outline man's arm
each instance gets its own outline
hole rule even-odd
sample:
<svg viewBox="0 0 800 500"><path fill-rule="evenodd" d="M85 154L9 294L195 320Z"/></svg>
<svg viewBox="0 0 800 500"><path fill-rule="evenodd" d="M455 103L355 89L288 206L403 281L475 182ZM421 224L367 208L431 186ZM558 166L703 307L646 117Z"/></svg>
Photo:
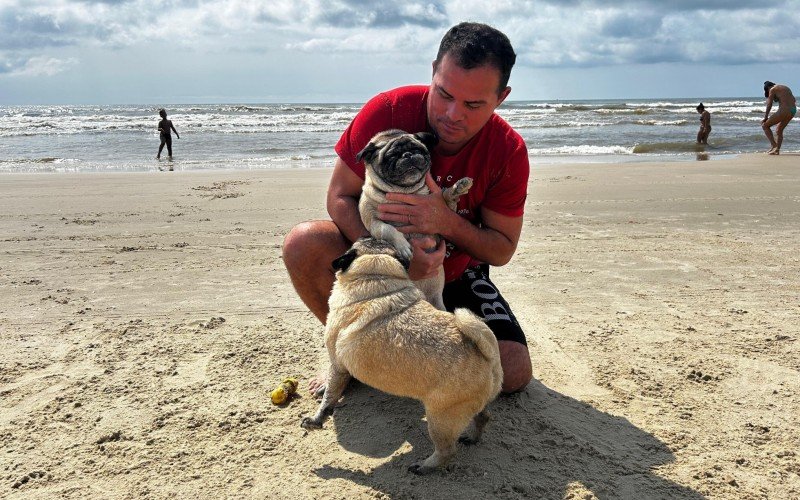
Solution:
<svg viewBox="0 0 800 500"><path fill-rule="evenodd" d="M178 138L180 138L180 137L172 122L170 120L170 127L175 133Z"/></svg>
<svg viewBox="0 0 800 500"><path fill-rule="evenodd" d="M361 220L358 209L358 204L364 181L350 169L342 159L337 157L335 163L333 173L328 187L326 204L329 215L342 233L348 240L354 241L361 237L369 234Z"/></svg>
<svg viewBox="0 0 800 500"><path fill-rule="evenodd" d="M772 87L769 92L766 101L766 107L765 116L763 120L762 119L762 123L768 120L773 100L773 94L775 87Z"/></svg>
<svg viewBox="0 0 800 500"><path fill-rule="evenodd" d="M475 226L465 219L452 212L452 221L443 226L439 232L443 237L476 259L494 266L501 266L508 263L516 250L519 240L523 221L523 217L509 217L482 207L481 211L482 227Z"/></svg>

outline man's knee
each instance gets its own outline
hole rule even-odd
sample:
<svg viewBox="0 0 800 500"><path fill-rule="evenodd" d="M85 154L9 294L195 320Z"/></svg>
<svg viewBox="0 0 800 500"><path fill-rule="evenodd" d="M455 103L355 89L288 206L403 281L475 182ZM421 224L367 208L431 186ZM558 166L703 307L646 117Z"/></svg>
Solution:
<svg viewBox="0 0 800 500"><path fill-rule="evenodd" d="M307 221L294 226L284 238L282 253L284 264L291 273L295 270L309 268L319 269L320 266L328 266L331 261L346 251L350 245L332 221Z"/></svg>
<svg viewBox="0 0 800 500"><path fill-rule="evenodd" d="M313 238L314 228L314 221L300 223L293 227L285 237L283 242L282 253L285 260L301 254L309 248L309 244Z"/></svg>
<svg viewBox="0 0 800 500"><path fill-rule="evenodd" d="M498 344L500 351L501 363L504 373L504 378L501 391L505 393L511 393L523 390L528 384L532 378L532 367L529 352L526 345L513 341L499 341Z"/></svg>

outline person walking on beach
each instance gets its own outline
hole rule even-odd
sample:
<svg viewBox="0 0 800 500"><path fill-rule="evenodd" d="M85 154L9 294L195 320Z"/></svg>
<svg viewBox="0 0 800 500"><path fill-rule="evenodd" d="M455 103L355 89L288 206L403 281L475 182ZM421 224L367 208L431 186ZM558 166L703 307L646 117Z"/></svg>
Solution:
<svg viewBox="0 0 800 500"><path fill-rule="evenodd" d="M175 132L177 139L181 138L170 120L167 119L167 114L165 109L161 108L158 112L161 118L158 124L158 130L160 133L160 144L156 158L159 160L163 149L166 143L168 154L168 158L172 160L172 144L171 131Z"/></svg>
<svg viewBox="0 0 800 500"><path fill-rule="evenodd" d="M779 155L783 139L783 132L785 128L795 115L797 110L795 97L787 86L780 84L776 84L770 81L764 81L764 91L766 99L766 107L765 116L762 122L762 128L772 147L767 153L771 155ZM769 115L773 102L779 103L779 109L770 117ZM773 137L771 127L777 124L775 135L777 137Z"/></svg>
<svg viewBox="0 0 800 500"><path fill-rule="evenodd" d="M702 102L696 107L698 113L701 115L700 120L701 125L697 135L697 143L700 144L707 145L708 137L711 131L711 124L710 126L711 118L710 113L706 109Z"/></svg>
<svg viewBox="0 0 800 500"><path fill-rule="evenodd" d="M358 203L364 181L365 165L355 158L375 133L389 129L400 129L410 133L435 132L440 142L431 150L432 170L427 180L431 195L388 194L389 203L378 206L383 221L400 221L409 224L399 229L405 233L438 233L446 240L431 250L432 243L412 240L413 254L408 276L413 280L434 276L443 263L447 282L443 299L448 310L465 306L483 318L497 337L504 376L502 391L508 393L523 390L533 377L525 335L510 308L489 278L489 265L504 266L515 253L521 233L529 172L527 148L522 137L494 112L512 90L507 84L516 56L507 37L496 29L480 23L461 23L451 28L443 37L433 64L431 85L404 86L378 94L366 103L341 136L335 147L337 155L327 194L327 208L332 220L308 221L293 227L284 240L283 259L298 295L322 323L326 321L334 274L330 262L347 251L354 240L369 234L359 218ZM462 177L472 177L474 186L461 198L457 213L447 209L440 188L450 186ZM308 385L313 394L324 388L324 374L318 374Z"/></svg>

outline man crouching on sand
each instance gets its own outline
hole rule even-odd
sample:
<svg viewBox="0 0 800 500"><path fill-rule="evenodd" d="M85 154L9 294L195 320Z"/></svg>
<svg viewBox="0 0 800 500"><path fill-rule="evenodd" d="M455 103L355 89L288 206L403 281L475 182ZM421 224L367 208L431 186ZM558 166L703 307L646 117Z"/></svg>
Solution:
<svg viewBox="0 0 800 500"><path fill-rule="evenodd" d="M409 133L433 132L440 140L431 152L432 166L428 181L431 195L387 194L392 203L379 205L379 219L407 224L399 230L404 233L440 234L444 240L430 253L426 253L424 241L414 240L409 275L413 281L436 275L442 263L445 270L444 304L448 310L466 307L484 319L497 338L504 377L501 391L512 392L524 389L532 378L531 362L524 333L508 305L489 278L489 265L501 266L509 262L516 249L521 232L529 171L528 153L522 137L494 112L512 90L507 84L516 56L508 39L502 32L481 23L459 23L445 34L432 67L432 84L402 87L382 93L368 101L346 129L335 147L337 156L327 194L327 208L332 220L304 222L293 228L284 240L283 258L293 284L303 302L325 324L328 312L328 301L335 277L330 262L345 253L359 237L369 235L358 214L358 203L364 181L365 165L355 157L376 133L389 129L399 129ZM447 207L440 191L465 176L474 179L469 193L461 198L455 213ZM324 384L324 372L309 383L310 391L319 394Z"/></svg>
<svg viewBox="0 0 800 500"><path fill-rule="evenodd" d="M780 84L776 84L767 80L764 84L764 91L766 99L766 109L765 116L761 123L766 136L773 147L767 152L772 155L779 155L783 139L783 132L785 128L795 115L797 110L795 97L787 86ZM773 102L779 103L779 109L770 118L769 114ZM771 127L777 123L776 132L777 139L773 137Z"/></svg>

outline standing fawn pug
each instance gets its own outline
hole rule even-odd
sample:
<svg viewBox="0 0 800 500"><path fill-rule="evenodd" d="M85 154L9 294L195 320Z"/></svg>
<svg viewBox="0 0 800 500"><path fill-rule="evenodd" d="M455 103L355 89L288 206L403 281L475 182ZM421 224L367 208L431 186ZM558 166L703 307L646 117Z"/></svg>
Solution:
<svg viewBox="0 0 800 500"><path fill-rule="evenodd" d="M425 133L408 134L400 130L392 129L376 134L364 149L357 154L357 160L363 160L366 166L365 181L359 203L359 210L362 222L373 237L387 241L393 244L403 258L411 260L412 248L406 236L395 228L409 224L401 222L386 222L378 219L378 204L387 203L386 194L390 192L424 195L430 194L430 190L424 181L431 167L431 159L429 148L434 146L438 140L433 134ZM438 276L416 281L416 285L423 293L428 301L440 310L445 310L442 295L445 280L443 267L440 267ZM442 190L442 195L449 208L455 211L459 197L467 193L472 185L472 179L465 177L456 182L453 186ZM432 236L438 245L440 240L440 236L411 233L408 238Z"/></svg>
<svg viewBox="0 0 800 500"><path fill-rule="evenodd" d="M347 252L332 263L337 272L329 304L330 308L325 329L325 341L330 359L326 390L316 415L302 419L301 426L307 429L321 428L324 421L330 414L352 375L362 382L387 393L421 400L425 408L429 433L435 448L431 456L411 466L409 470L419 474L428 473L446 464L455 454L457 439L470 444L477 442L489 417L485 408L499 393L503 377L497 341L490 329L468 309L457 309L454 314L438 310L429 303L407 275L408 261L391 243L368 237L359 239Z"/></svg>

